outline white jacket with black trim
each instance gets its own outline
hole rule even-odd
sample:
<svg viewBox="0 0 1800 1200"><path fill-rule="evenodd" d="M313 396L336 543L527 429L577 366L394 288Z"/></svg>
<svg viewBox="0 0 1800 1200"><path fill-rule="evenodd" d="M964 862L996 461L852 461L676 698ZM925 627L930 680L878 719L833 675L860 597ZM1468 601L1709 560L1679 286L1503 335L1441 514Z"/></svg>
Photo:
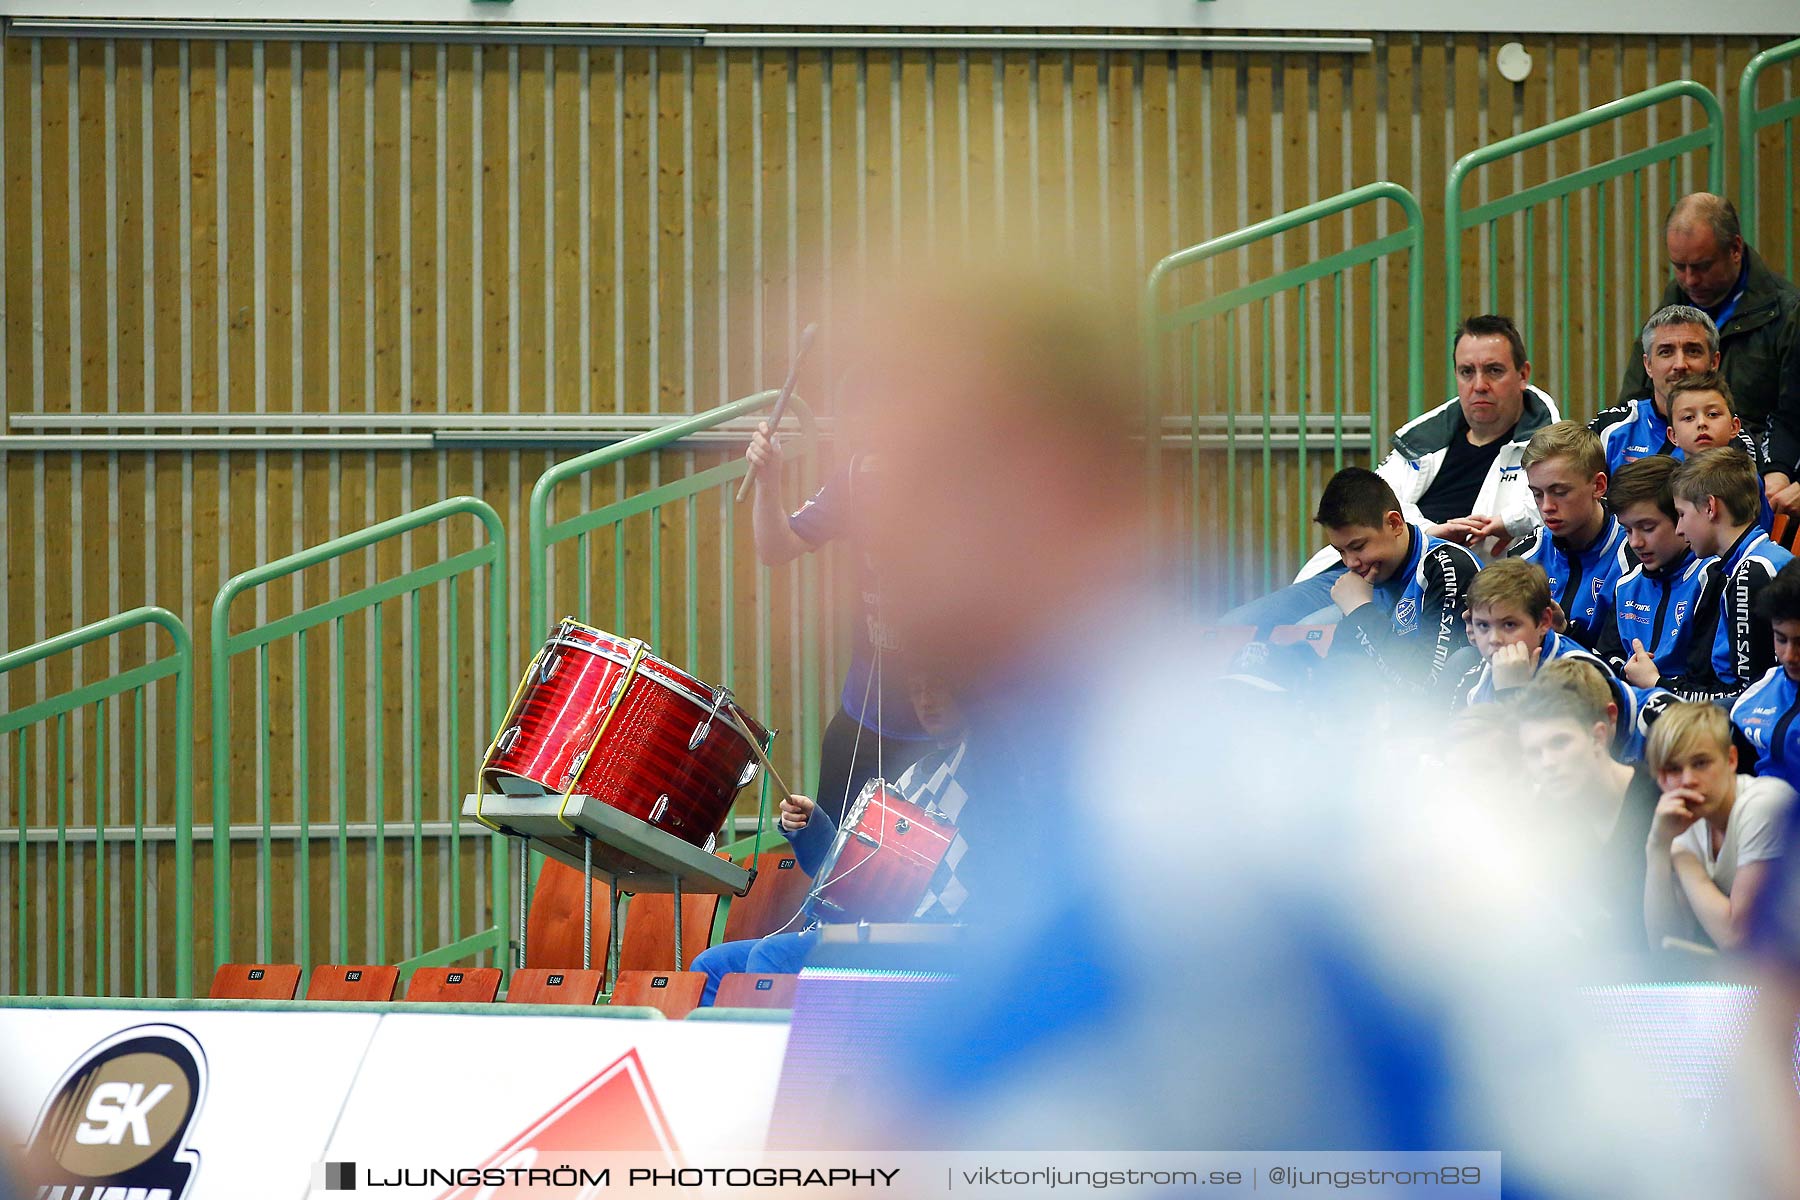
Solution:
<svg viewBox="0 0 1800 1200"><path fill-rule="evenodd" d="M1401 427L1391 438L1391 452L1375 470L1394 489L1407 522L1420 525L1430 524L1417 505L1436 478L1447 455L1451 439L1461 424L1459 399L1453 397L1440 406ZM1503 518L1510 537L1517 539L1538 526L1538 514L1522 469L1522 458L1529 439L1540 429L1561 419L1555 400L1539 388L1526 387L1521 415L1509 442L1499 450L1478 493L1472 512ZM1336 565L1342 560L1329 545L1311 557L1295 578L1304 579ZM1480 559L1492 557L1488 547L1471 547Z"/></svg>

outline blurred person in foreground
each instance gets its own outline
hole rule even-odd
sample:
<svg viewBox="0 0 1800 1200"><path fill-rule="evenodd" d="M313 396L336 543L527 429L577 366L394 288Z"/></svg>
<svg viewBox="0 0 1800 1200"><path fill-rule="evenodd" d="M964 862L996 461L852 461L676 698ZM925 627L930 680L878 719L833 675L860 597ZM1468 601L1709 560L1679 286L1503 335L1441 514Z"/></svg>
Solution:
<svg viewBox="0 0 1800 1200"><path fill-rule="evenodd" d="M809 499L791 514L783 507L785 455L767 421L759 423L745 455L755 486L751 517L757 557L766 566L777 566L842 541L852 569L857 611L851 619L850 660L836 710L823 735L814 798L824 815L840 823L853 800L877 773L897 775L932 747L932 737L919 725L907 692L908 671L905 649L883 610L883 567L860 535L869 496L881 488L884 476L876 455L847 452Z"/></svg>
<svg viewBox="0 0 1800 1200"><path fill-rule="evenodd" d="M949 277L870 307L868 429L898 478L922 481L870 513L870 536L897 582L889 598L911 646L972 678L966 783L985 797L965 829L983 853L968 886L986 897L983 923L940 961L954 977L912 1021L901 1057L872 1079L850 1144L1027 1149L1501 1149L1510 1195L1680 1197L1734 1194L1741 1169L1727 1134L1667 1128L1673 1100L1592 1023L1570 989L1583 965L1540 937L1564 903L1507 806L1470 803L1456 781L1409 770L1374 710L1314 726L1297 725L1282 693L1194 678L1196 633L1159 598L1146 517L1135 336L1110 307L1042 277ZM1443 718L1420 711L1395 725L1429 735Z"/></svg>
<svg viewBox="0 0 1800 1200"><path fill-rule="evenodd" d="M1593 950L1608 953L1641 950L1645 867L1643 849L1660 792L1648 768L1618 762L1610 754L1620 710L1605 680L1585 663L1563 658L1544 665L1518 697L1515 709L1522 766L1545 806L1546 833L1565 841L1570 871L1593 877L1600 886L1581 890L1600 903L1568 908L1564 925Z"/></svg>

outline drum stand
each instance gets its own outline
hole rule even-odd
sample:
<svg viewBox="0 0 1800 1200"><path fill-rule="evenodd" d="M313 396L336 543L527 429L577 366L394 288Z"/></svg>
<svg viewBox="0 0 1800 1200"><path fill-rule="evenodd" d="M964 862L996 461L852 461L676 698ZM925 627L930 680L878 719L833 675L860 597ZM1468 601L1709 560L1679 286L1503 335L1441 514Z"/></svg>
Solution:
<svg viewBox="0 0 1800 1200"><path fill-rule="evenodd" d="M519 842L518 966L524 966L529 876L529 851L534 849L582 871L589 884L584 890L583 935L583 968L591 968L592 898L591 881L598 877L610 883L614 919L603 980L608 987L617 977L622 928L617 918L621 893L670 893L673 899L675 970L684 970L682 936L682 893L743 895L749 888L750 872L642 820L585 795L505 795L465 796L463 816L478 819Z"/></svg>

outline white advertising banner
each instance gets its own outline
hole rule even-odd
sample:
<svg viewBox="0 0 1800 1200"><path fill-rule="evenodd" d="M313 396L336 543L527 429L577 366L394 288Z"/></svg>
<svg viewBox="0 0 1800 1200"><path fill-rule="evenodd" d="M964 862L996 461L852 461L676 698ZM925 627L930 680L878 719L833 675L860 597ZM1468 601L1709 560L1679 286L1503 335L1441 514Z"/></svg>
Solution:
<svg viewBox="0 0 1800 1200"><path fill-rule="evenodd" d="M536 1017L487 1018L459 1015L399 1013L383 1019L324 1158L366 1181L391 1180L383 1195L418 1200L498 1198L516 1194L509 1186L445 1187L443 1173L493 1167L527 1167L560 1161L559 1155L589 1155L620 1151L650 1151L669 1163L736 1150L761 1150L767 1133L789 1029L785 1024L582 1020ZM343 1183L320 1178L320 1194ZM518 1195L544 1195L542 1188L518 1189Z"/></svg>
<svg viewBox="0 0 1800 1200"><path fill-rule="evenodd" d="M329 1013L0 1008L0 1133L9 1145L25 1144L46 1198L129 1196L136 1200L240 1200L247 1196L303 1196L313 1164L320 1160L347 1093L382 1018L371 1013Z"/></svg>

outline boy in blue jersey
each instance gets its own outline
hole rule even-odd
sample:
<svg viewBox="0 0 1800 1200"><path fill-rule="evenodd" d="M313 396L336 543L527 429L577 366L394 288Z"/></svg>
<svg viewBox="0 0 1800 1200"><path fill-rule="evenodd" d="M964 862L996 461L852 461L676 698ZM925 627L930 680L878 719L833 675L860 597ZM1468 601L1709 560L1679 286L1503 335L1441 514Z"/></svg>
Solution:
<svg viewBox="0 0 1800 1200"><path fill-rule="evenodd" d="M1606 684L1617 706L1617 723L1611 751L1622 763L1640 759L1647 730L1662 706L1674 699L1665 692L1633 688L1617 678L1600 658L1552 628L1553 606L1548 576L1533 563L1509 557L1482 570L1469 590L1469 633L1484 662L1469 671L1457 685L1457 708L1508 698L1531 682L1541 665L1566 659L1588 665Z"/></svg>
<svg viewBox="0 0 1800 1200"><path fill-rule="evenodd" d="M1679 531L1696 554L1717 559L1706 567L1702 598L1702 616L1715 622L1710 639L1698 635L1687 675L1676 684L1666 679L1661 683L1691 699L1722 699L1737 695L1773 665L1772 638L1767 621L1756 614L1756 597L1794 556L1774 542L1755 524L1760 484L1752 458L1734 445L1702 451L1684 462L1671 478Z"/></svg>
<svg viewBox="0 0 1800 1200"><path fill-rule="evenodd" d="M1395 493L1385 479L1366 468L1348 467L1335 474L1322 492L1316 518L1347 569L1331 588L1331 598L1345 616L1333 643L1331 657L1339 661L1363 659L1372 663L1386 683L1417 687L1433 685L1442 675L1453 653L1468 643L1462 615L1469 587L1480 567L1472 553L1465 548L1432 536L1420 525L1407 522Z"/></svg>
<svg viewBox="0 0 1800 1200"><path fill-rule="evenodd" d="M1793 786L1800 786L1800 728L1794 721L1800 710L1800 563L1790 563L1782 568L1757 598L1757 614L1770 625L1774 665L1739 697L1731 711L1731 720L1743 750L1753 755L1756 776L1773 775Z"/></svg>
<svg viewBox="0 0 1800 1200"><path fill-rule="evenodd" d="M1612 623L1613 587L1625 570L1625 531L1605 506L1608 481L1599 438L1579 423L1562 420L1534 433L1522 458L1530 491L1538 508L1542 527L1507 554L1538 565L1549 578L1552 596L1562 617L1556 629L1590 651L1598 644L1603 630Z"/></svg>
<svg viewBox="0 0 1800 1200"><path fill-rule="evenodd" d="M1689 374L1671 382L1669 388L1670 435L1674 445L1672 456L1681 460L1705 450L1733 444L1745 449L1746 442L1729 387L1722 374L1709 370Z"/></svg>
<svg viewBox="0 0 1800 1200"><path fill-rule="evenodd" d="M1676 512L1670 481L1679 464L1669 456L1655 455L1626 464L1611 481L1609 495L1615 516L1625 529L1632 565L1614 585L1613 621L1602 633L1596 652L1636 687L1654 687L1662 675L1677 677L1685 670L1696 624L1711 625L1699 616L1706 560L1695 555L1676 529Z"/></svg>

